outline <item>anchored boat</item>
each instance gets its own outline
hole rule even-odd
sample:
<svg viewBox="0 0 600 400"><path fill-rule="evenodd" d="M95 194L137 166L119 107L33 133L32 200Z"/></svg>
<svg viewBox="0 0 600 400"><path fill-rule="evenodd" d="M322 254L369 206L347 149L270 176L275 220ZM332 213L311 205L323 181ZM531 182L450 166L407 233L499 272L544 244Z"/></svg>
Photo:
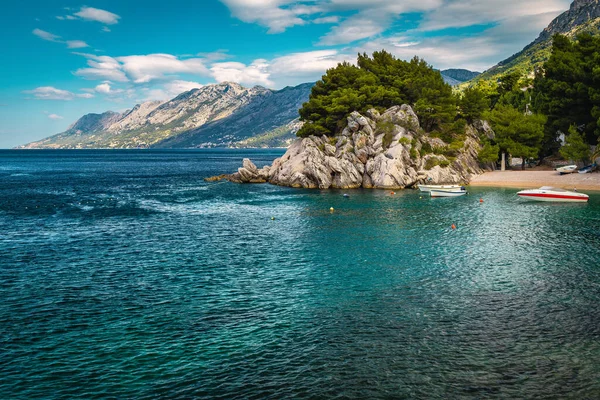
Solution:
<svg viewBox="0 0 600 400"><path fill-rule="evenodd" d="M586 202L589 200L589 196L582 193L551 187L542 187L538 189L524 190L517 193L518 196L525 199L537 201L552 202Z"/></svg>
<svg viewBox="0 0 600 400"><path fill-rule="evenodd" d="M431 190L444 191L454 191L459 190L464 187L457 185L418 185L420 191L423 192L430 192Z"/></svg>
<svg viewBox="0 0 600 400"><path fill-rule="evenodd" d="M462 187L457 188L459 189L451 190L431 190L429 191L430 195L432 198L439 197L457 197L462 196L467 194L466 188Z"/></svg>

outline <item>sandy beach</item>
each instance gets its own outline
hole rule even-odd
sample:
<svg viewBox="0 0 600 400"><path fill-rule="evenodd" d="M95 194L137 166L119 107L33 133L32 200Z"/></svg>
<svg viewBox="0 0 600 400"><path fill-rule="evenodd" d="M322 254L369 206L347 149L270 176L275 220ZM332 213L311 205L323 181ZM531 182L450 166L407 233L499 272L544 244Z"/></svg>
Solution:
<svg viewBox="0 0 600 400"><path fill-rule="evenodd" d="M473 179L469 185L474 186L504 187L523 188L537 188L543 186L550 186L567 189L589 190L600 191L600 173L580 174L577 173L560 176L556 171L550 170L527 170L523 171L517 170L501 171L488 172Z"/></svg>

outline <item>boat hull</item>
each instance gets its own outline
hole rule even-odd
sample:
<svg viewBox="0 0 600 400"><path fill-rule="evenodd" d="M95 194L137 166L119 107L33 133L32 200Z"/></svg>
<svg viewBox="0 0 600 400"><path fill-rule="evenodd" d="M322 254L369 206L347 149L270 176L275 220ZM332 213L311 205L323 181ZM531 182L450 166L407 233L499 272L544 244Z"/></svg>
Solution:
<svg viewBox="0 0 600 400"><path fill-rule="evenodd" d="M454 191L459 190L463 187L462 186L454 185L418 185L420 191L423 192L430 192L431 190L446 191Z"/></svg>
<svg viewBox="0 0 600 400"><path fill-rule="evenodd" d="M548 187L541 187L543 188L525 190L518 192L517 195L522 198L528 200L548 202L559 202L580 203L589 201L589 196L583 193Z"/></svg>
<svg viewBox="0 0 600 400"><path fill-rule="evenodd" d="M561 195L545 194L518 194L519 197L528 200L532 201L551 202L558 202L579 203L583 203L588 202L589 198L588 197L570 196Z"/></svg>
<svg viewBox="0 0 600 400"><path fill-rule="evenodd" d="M556 170L560 175L569 174L576 172L577 172L577 166L575 165L568 165L570 166L566 166L558 168Z"/></svg>
<svg viewBox="0 0 600 400"><path fill-rule="evenodd" d="M431 190L429 193L432 198L445 197L457 197L462 196L467 194L467 191L463 190L457 191L449 191L435 190Z"/></svg>

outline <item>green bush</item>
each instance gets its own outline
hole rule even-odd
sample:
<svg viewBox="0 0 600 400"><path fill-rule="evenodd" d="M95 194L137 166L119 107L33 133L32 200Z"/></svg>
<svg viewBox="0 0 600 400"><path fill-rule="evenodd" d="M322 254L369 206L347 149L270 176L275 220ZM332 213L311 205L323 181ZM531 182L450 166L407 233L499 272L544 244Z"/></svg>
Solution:
<svg viewBox="0 0 600 400"><path fill-rule="evenodd" d="M426 170L430 170L433 168L438 165L440 165L440 160L436 157L431 157L426 161L424 169L425 168Z"/></svg>
<svg viewBox="0 0 600 400"><path fill-rule="evenodd" d="M382 145L384 149L388 149L392 142L394 136L393 133L388 133L390 132L386 133L385 134L382 139Z"/></svg>
<svg viewBox="0 0 600 400"><path fill-rule="evenodd" d="M405 137L403 137L399 139L399 144L405 145L409 145L411 144L411 140Z"/></svg>

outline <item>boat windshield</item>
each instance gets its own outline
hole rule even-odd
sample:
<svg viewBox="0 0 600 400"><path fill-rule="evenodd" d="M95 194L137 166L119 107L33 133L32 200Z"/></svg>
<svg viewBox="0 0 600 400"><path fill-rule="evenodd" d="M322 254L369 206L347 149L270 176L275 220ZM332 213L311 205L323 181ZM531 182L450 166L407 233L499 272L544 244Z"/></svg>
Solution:
<svg viewBox="0 0 600 400"><path fill-rule="evenodd" d="M556 188L548 186L543 186L545 187L541 187L539 190L553 191L558 192L567 192L566 190L558 188Z"/></svg>

